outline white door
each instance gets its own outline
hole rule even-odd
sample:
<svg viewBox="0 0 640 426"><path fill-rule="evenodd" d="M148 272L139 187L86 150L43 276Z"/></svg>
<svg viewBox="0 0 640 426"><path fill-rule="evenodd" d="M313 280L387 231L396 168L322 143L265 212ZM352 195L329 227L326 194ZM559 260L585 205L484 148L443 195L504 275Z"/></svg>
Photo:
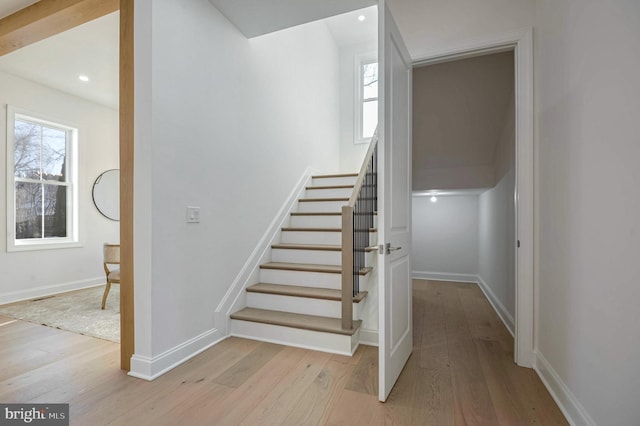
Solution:
<svg viewBox="0 0 640 426"><path fill-rule="evenodd" d="M379 0L379 7L379 139L379 214L378 218L379 244L385 244L385 253L379 256L380 304L379 331L379 401L385 401L412 351L412 290L410 261L411 233L411 104L412 64L407 50L386 4L386 0Z"/></svg>

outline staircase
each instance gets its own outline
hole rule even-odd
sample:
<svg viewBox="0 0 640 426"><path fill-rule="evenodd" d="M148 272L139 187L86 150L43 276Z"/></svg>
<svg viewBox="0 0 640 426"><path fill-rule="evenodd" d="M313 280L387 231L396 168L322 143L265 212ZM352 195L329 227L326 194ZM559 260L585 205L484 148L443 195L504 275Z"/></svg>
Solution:
<svg viewBox="0 0 640 426"><path fill-rule="evenodd" d="M298 200L296 211L290 213L288 226L281 229L281 242L271 245L271 261L260 265L260 282L246 288L247 307L231 314L230 330L231 335L342 354L352 354L358 346L360 328L365 307L373 253L368 253L365 265L358 272L361 291L353 296L353 326L349 329L344 329L341 322L342 272L342 223L341 208L348 202L353 190L358 174L341 174L336 175L313 176L310 185L306 187L304 197ZM375 234L375 228L370 231Z"/></svg>

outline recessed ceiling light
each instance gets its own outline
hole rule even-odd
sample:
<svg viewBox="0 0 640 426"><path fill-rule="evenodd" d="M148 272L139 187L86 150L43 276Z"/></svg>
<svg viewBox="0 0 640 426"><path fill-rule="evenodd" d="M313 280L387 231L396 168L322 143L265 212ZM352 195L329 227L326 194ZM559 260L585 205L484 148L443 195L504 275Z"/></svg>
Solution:
<svg viewBox="0 0 640 426"><path fill-rule="evenodd" d="M432 195L430 199L431 202L433 203L437 202L437 197L434 195Z"/></svg>
<svg viewBox="0 0 640 426"><path fill-rule="evenodd" d="M363 15L359 15L358 18L359 21L361 22L365 20L365 16Z"/></svg>
<svg viewBox="0 0 640 426"><path fill-rule="evenodd" d="M84 82L88 82L89 81L89 77L85 75L79 75L79 77L78 77L80 81Z"/></svg>

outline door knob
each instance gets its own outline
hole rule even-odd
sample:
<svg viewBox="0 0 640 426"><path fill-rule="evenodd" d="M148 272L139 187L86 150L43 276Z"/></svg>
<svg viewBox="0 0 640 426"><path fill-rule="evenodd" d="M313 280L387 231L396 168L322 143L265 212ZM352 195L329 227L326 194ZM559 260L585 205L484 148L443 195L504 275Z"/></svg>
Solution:
<svg viewBox="0 0 640 426"><path fill-rule="evenodd" d="M387 255L391 253L391 251L397 251L402 249L402 247L401 246L395 247L391 247L389 242L385 245L386 249L386 253Z"/></svg>

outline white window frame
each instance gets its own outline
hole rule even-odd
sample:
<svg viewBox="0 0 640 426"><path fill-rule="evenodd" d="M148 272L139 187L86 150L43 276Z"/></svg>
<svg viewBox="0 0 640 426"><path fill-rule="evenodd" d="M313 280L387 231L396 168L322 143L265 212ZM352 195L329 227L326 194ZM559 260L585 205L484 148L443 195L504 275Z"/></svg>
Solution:
<svg viewBox="0 0 640 426"><path fill-rule="evenodd" d="M7 251L9 252L80 247L78 217L78 182L77 163L78 141L78 127L68 123L36 113L7 105L7 148L6 171L7 169L6 188L7 200L6 204L7 214ZM68 135L66 149L67 185L69 189L67 199L67 237L56 237L15 240L15 188L16 179L14 175L14 151L15 123L16 119L22 120L65 131Z"/></svg>
<svg viewBox="0 0 640 426"><path fill-rule="evenodd" d="M372 137L362 137L363 123L363 119L362 108L365 101L363 91L363 83L362 66L368 64L378 62L377 53L375 52L371 52L355 56L355 74L354 113L354 144L362 144L369 143ZM375 99L379 101L379 94ZM369 100L373 100L373 98L369 98Z"/></svg>

